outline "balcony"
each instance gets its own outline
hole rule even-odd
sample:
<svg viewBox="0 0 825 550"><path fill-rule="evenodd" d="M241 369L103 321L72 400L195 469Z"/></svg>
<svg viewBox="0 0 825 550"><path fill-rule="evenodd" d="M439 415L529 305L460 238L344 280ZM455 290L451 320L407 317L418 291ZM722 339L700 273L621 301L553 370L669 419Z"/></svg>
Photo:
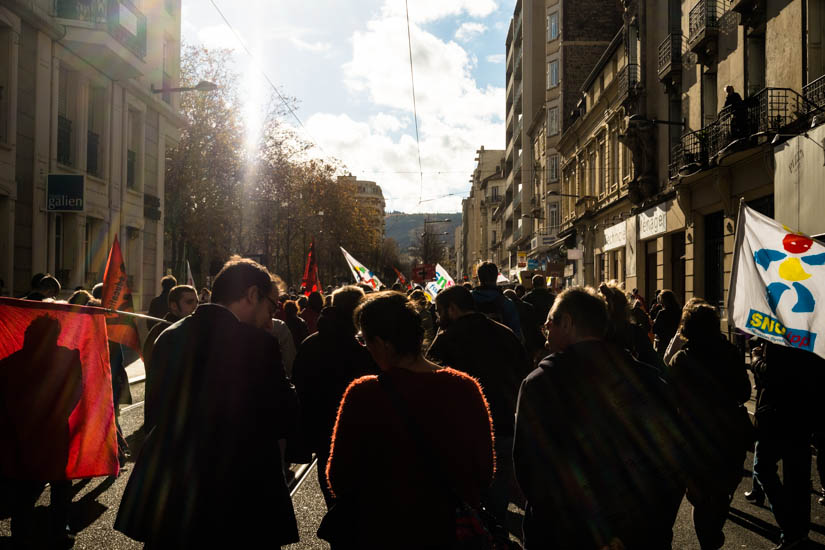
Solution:
<svg viewBox="0 0 825 550"><path fill-rule="evenodd" d="M522 236L522 232L523 232L521 227L514 227L514 228L512 236L512 242L514 243L518 242L521 238Z"/></svg>
<svg viewBox="0 0 825 550"><path fill-rule="evenodd" d="M688 48L693 52L701 55L705 53L715 45L719 30L719 20L723 13L723 0L699 0L695 7L689 12L689 27Z"/></svg>
<svg viewBox="0 0 825 550"><path fill-rule="evenodd" d="M824 75L803 87L803 96L809 105L809 111L817 110L817 108L825 108L825 75Z"/></svg>
<svg viewBox="0 0 825 550"><path fill-rule="evenodd" d="M516 43L520 40L521 36L523 18L523 12L520 11L519 15L515 23L515 31L514 33Z"/></svg>
<svg viewBox="0 0 825 550"><path fill-rule="evenodd" d="M675 32L668 35L658 48L658 74L660 81L672 81L681 79L682 51L682 46L683 36L681 32Z"/></svg>
<svg viewBox="0 0 825 550"><path fill-rule="evenodd" d="M486 200L488 204L493 205L500 205L503 201L503 196L501 195L491 195L486 197Z"/></svg>
<svg viewBox="0 0 825 550"><path fill-rule="evenodd" d="M514 174L516 174L516 177L520 179L520 174L522 166L522 154L518 153L517 152L514 164Z"/></svg>
<svg viewBox="0 0 825 550"><path fill-rule="evenodd" d="M513 199L512 204L514 211L520 208L522 200L522 194L521 190L515 192Z"/></svg>
<svg viewBox="0 0 825 550"><path fill-rule="evenodd" d="M730 0L730 5L729 7L730 11L737 12L744 15L749 13L758 5L758 0Z"/></svg>
<svg viewBox="0 0 825 550"><path fill-rule="evenodd" d="M515 92L515 113L518 114L522 112L522 99L523 85L520 81Z"/></svg>
<svg viewBox="0 0 825 550"><path fill-rule="evenodd" d="M57 144L57 163L69 166L73 166L72 157L72 121L62 115L58 115Z"/></svg>
<svg viewBox="0 0 825 550"><path fill-rule="evenodd" d="M760 137L768 136L779 133L791 133L804 130L808 123L808 100L793 90L782 88L766 88L746 99L739 111L729 107L722 110L714 121L704 128L684 134L671 153L670 175L673 179L681 172L691 173L709 168L729 146L742 150L756 146Z"/></svg>
<svg viewBox="0 0 825 550"><path fill-rule="evenodd" d="M520 116L515 123L514 135L513 137L515 147L520 147L522 142L523 121Z"/></svg>
<svg viewBox="0 0 825 550"><path fill-rule="evenodd" d="M66 33L62 41L78 56L89 61L93 66L111 77L118 79L133 78L145 72L144 60L147 49L147 18L128 0L54 0L54 17L64 20ZM81 24L71 24L72 20Z"/></svg>
<svg viewBox="0 0 825 550"><path fill-rule="evenodd" d="M100 177L99 153L100 151L100 136L96 133L89 131L87 134L87 147L86 168L86 172L91 175L96 177Z"/></svg>
<svg viewBox="0 0 825 550"><path fill-rule="evenodd" d="M628 97L630 93L634 91L639 83L639 66L635 64L629 64L620 70L617 77L618 83L618 95L619 101L621 101Z"/></svg>
<svg viewBox="0 0 825 550"><path fill-rule="evenodd" d="M517 57L516 55L514 69L515 73L514 75L516 80L521 80L522 72L523 48L519 47Z"/></svg>

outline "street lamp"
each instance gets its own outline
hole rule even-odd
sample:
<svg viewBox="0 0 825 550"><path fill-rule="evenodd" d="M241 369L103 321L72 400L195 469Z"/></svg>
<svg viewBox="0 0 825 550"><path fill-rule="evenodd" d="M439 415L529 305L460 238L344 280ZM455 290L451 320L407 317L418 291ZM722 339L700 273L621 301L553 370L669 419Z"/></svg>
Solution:
<svg viewBox="0 0 825 550"><path fill-rule="evenodd" d="M153 83L150 87L152 92L153 93L181 92L190 91L210 92L218 89L219 86L209 81L201 80L198 84L193 87L162 88L155 88Z"/></svg>

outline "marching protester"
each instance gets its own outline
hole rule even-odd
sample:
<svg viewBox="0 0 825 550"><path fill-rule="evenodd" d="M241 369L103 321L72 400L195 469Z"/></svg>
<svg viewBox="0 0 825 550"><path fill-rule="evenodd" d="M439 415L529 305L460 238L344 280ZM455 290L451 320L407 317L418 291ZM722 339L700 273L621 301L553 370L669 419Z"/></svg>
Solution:
<svg viewBox="0 0 825 550"><path fill-rule="evenodd" d="M154 324L147 334L143 347L143 360L147 378L146 383L146 393L150 392L151 364L152 356L156 339L164 330L181 319L193 313L198 306L199 302L195 288L187 285L178 285L169 290L167 297L168 301L168 313L162 318L167 323L162 323L158 322Z"/></svg>
<svg viewBox="0 0 825 550"><path fill-rule="evenodd" d="M308 295L306 302L306 306L302 306L300 316L306 323L309 334L313 334L318 331L317 327L318 319L323 308L323 298L320 292L314 291Z"/></svg>
<svg viewBox="0 0 825 550"><path fill-rule="evenodd" d="M302 437L317 459L317 473L322 492L328 509L333 503L326 476L326 468L338 407L346 389L352 381L366 375L378 374L379 370L368 351L355 339L356 331L352 314L365 295L358 286L347 286L332 292L332 307L324 308L318 322L318 332L307 338L299 347L293 369L293 379L301 405L300 424Z"/></svg>
<svg viewBox="0 0 825 550"><path fill-rule="evenodd" d="M523 529L525 550L552 548L670 548L672 527L684 493L678 451L680 447L675 412L666 396L666 386L655 369L635 360L629 353L604 341L608 320L606 302L591 289L576 287L567 289L557 297L545 324L550 355L522 383L518 400L513 453L516 478L527 499Z"/></svg>
<svg viewBox="0 0 825 550"><path fill-rule="evenodd" d="M291 300L287 300L282 304L283 317L283 321L289 329L292 336L295 349L299 349L301 344L310 333L308 326L305 320L299 315L297 302Z"/></svg>
<svg viewBox="0 0 825 550"><path fill-rule="evenodd" d="M522 333L517 310L515 304L504 296L502 290L496 285L499 272L498 268L493 262L484 262L479 267L477 272L480 285L471 292L476 305L476 310L509 327L518 338L523 341Z"/></svg>
<svg viewBox="0 0 825 550"><path fill-rule="evenodd" d="M423 331L418 311L403 294L390 291L368 295L355 311L356 324L365 345L382 371L380 375L363 377L352 383L345 393L338 412L327 469L330 490L337 501L322 523L319 535L333 542L333 548L398 549L444 548L454 544L456 536L456 506L459 501L478 507L482 492L492 481L495 465L491 419L484 396L477 382L468 375L449 368L442 368L422 357Z"/></svg>
<svg viewBox="0 0 825 550"><path fill-rule="evenodd" d="M163 319L170 310L168 296L171 289L178 285L175 277L171 275L167 275L161 278L162 293L151 300L148 315L156 318ZM147 328L150 329L155 325L156 321L147 321Z"/></svg>
<svg viewBox="0 0 825 550"><path fill-rule="evenodd" d="M245 547L259 544L262 539L277 547L299 540L294 511L281 470L279 439L293 435L297 414L297 398L284 373L277 342L266 330L277 305L278 290L266 268L251 260L232 257L214 279L212 303L198 307L194 313L163 332L156 341L151 364L156 380L145 406L147 438L125 490L114 528L150 546L176 548L207 546Z"/></svg>
<svg viewBox="0 0 825 550"><path fill-rule="evenodd" d="M536 313L534 307L530 304L522 300L517 291L513 289L508 289L503 292L504 296L508 299L516 306L519 322L522 332L524 345L528 351L529 357L534 358L539 355L543 355L544 349L544 340L541 331L542 322L536 317Z"/></svg>
<svg viewBox="0 0 825 550"><path fill-rule="evenodd" d="M490 488L484 492L484 504L501 525L505 525L512 481L512 450L514 419L519 386L530 371L532 364L523 345L508 328L475 311L475 306L471 293L462 286L454 286L441 291L435 299L439 325L441 329L427 352L427 358L465 373L478 380L488 400L494 425L496 460L496 476Z"/></svg>
<svg viewBox="0 0 825 550"><path fill-rule="evenodd" d="M666 376L671 386L687 443L687 497L693 506L693 524L702 549L717 549L723 546L725 539L722 529L727 518L731 496L741 481L746 451L751 442L752 426L744 404L750 397L751 387L745 366L736 349L721 334L719 317L714 308L703 301L693 301L683 312L680 331L685 343L670 361Z"/></svg>
<svg viewBox="0 0 825 550"><path fill-rule="evenodd" d="M59 294L61 290L61 286L58 280L49 274L38 274L32 278L32 290L22 298L37 301L51 300L55 299Z"/></svg>
<svg viewBox="0 0 825 550"><path fill-rule="evenodd" d="M610 283L602 283L599 287L599 294L604 298L607 305L609 323L606 336L606 340L617 346L630 352L634 358L663 372L665 366L654 350L645 328L633 322L626 296L618 285L612 282Z"/></svg>
<svg viewBox="0 0 825 550"><path fill-rule="evenodd" d="M658 295L658 302L661 307L657 312L653 318L653 331L655 338L654 345L656 352L663 358L668 345L678 329L681 317L682 308L677 301L674 293L670 290L663 290Z"/></svg>
<svg viewBox="0 0 825 550"><path fill-rule="evenodd" d="M524 302L532 305L535 311L536 318L543 324L546 319L552 305L555 299L555 295L547 288L547 281L545 275L536 274L531 278L532 289L523 298Z"/></svg>

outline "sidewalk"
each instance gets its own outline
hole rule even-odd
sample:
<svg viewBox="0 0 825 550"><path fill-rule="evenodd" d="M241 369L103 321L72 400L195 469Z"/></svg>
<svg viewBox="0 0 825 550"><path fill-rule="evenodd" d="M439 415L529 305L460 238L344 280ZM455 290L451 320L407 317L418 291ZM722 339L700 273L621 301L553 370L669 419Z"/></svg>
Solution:
<svg viewBox="0 0 825 550"><path fill-rule="evenodd" d="M139 381L145 378L145 370L144 365L142 359L138 358L133 361L127 365L125 369L130 383L135 383L133 382Z"/></svg>

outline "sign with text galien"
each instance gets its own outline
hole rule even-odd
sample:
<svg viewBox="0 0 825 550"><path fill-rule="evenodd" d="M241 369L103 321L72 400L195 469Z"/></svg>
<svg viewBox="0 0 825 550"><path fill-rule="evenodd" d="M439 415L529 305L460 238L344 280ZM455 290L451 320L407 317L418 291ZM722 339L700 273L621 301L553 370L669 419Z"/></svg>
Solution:
<svg viewBox="0 0 825 550"><path fill-rule="evenodd" d="M46 210L49 212L80 212L84 211L84 176L75 174L48 174L47 181Z"/></svg>

